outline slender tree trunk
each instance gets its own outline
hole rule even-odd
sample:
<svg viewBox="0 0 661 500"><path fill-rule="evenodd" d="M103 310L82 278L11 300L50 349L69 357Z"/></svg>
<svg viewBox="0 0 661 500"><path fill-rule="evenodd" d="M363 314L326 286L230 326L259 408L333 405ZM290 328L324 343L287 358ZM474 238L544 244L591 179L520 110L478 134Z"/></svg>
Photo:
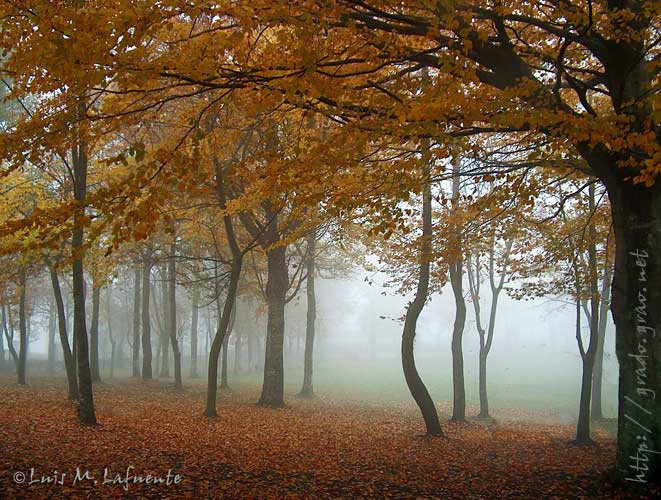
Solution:
<svg viewBox="0 0 661 500"><path fill-rule="evenodd" d="M134 280L133 313L133 321L132 326L133 330L132 361L132 377L140 377L140 358L139 360L140 352L140 312L141 280L142 280L140 267L137 264L134 269Z"/></svg>
<svg viewBox="0 0 661 500"><path fill-rule="evenodd" d="M588 273L590 300L591 307L590 312L589 339L588 349L584 350L582 344L580 326L580 287L577 286L577 333L583 364L582 380L577 428L576 442L580 444L588 444L592 443L590 435L590 401L592 390L592 384L593 370L597 346L599 313L599 300L596 237L596 229L594 223L590 222L588 226ZM590 213L594 213L596 206L594 183L589 188L589 205Z"/></svg>
<svg viewBox="0 0 661 500"><path fill-rule="evenodd" d="M243 345L242 339L243 335L239 329L235 329L235 350L233 372L234 374L238 374L241 369L242 343Z"/></svg>
<svg viewBox="0 0 661 500"><path fill-rule="evenodd" d="M602 398L603 363L605 338L607 322L608 304L610 300L610 291L612 276L612 271L610 263L606 262L606 268L604 272L604 276L600 298L599 319L597 346L593 373L592 392L592 401L591 414L593 419L603 419Z"/></svg>
<svg viewBox="0 0 661 500"><path fill-rule="evenodd" d="M56 270L52 265L49 269L57 313L59 336L62 349L68 384L68 398L71 400L78 400L79 396L77 374L76 359L72 353L69 342L67 328L67 318L58 275Z"/></svg>
<svg viewBox="0 0 661 500"><path fill-rule="evenodd" d="M449 266L450 279L455 300L456 309L451 346L453 369L453 412L451 420L457 422L466 422L465 409L466 405L465 396L464 368L462 342L466 316L466 306L463 291L463 247L461 243L462 234L455 234L454 239L456 256ZM458 157L454 160L453 175L453 204L458 203L460 192L460 164ZM461 226L457 226L457 233L461 230Z"/></svg>
<svg viewBox="0 0 661 500"><path fill-rule="evenodd" d="M21 269L19 277L20 296L19 297L19 331L20 335L19 340L19 350L17 372L17 383L20 385L27 385L27 358L28 336L27 329L26 306L26 288L27 286L26 271Z"/></svg>
<svg viewBox="0 0 661 500"><path fill-rule="evenodd" d="M487 353L485 347L485 343L484 334L480 335L479 360L479 389L480 411L478 417L481 418L490 418L487 388Z"/></svg>
<svg viewBox="0 0 661 500"><path fill-rule="evenodd" d="M4 344L4 332L0 332L0 371L4 371L6 369L7 363Z"/></svg>
<svg viewBox="0 0 661 500"><path fill-rule="evenodd" d="M306 328L305 337L304 366L304 374L302 390L298 393L299 397L309 398L314 397L313 382L313 355L316 317L315 273L316 231L311 231L307 238L308 252L306 264L307 270L306 286L307 302Z"/></svg>
<svg viewBox="0 0 661 500"><path fill-rule="evenodd" d="M168 259L168 280L169 284L168 288L169 300L168 309L169 315L168 322L170 338L174 359L174 367L175 389L182 389L181 354L177 337L176 297L176 264L175 260L176 254L176 244L173 240L171 244Z"/></svg>
<svg viewBox="0 0 661 500"><path fill-rule="evenodd" d="M434 403L417 370L415 362L414 349L417 321L427 300L430 271L432 224L431 188L429 180L429 167L427 162L425 169L425 178L423 188L423 208L422 217L423 221L422 246L420 250L420 262L418 282L415 298L409 305L407 309L401 344L401 351L403 371L407 385L422 414L425 423L427 435L438 436L443 434Z"/></svg>
<svg viewBox="0 0 661 500"><path fill-rule="evenodd" d="M146 250L143 259L142 290L141 314L142 320L142 345L143 355L142 380L149 380L153 379L152 368L151 327L150 320L150 279L152 263L151 254L151 250Z"/></svg>
<svg viewBox="0 0 661 500"><path fill-rule="evenodd" d="M190 374L191 378L198 378L197 358L198 350L198 326L199 304L199 289L196 285L192 291L191 336L191 367Z"/></svg>
<svg viewBox="0 0 661 500"><path fill-rule="evenodd" d="M74 198L79 203L79 207L74 213L74 226L72 232L72 266L74 311L73 334L77 349L77 367L79 394L78 418L82 424L91 425L96 424L89 356L89 350L87 334L85 305L84 258L84 216L86 199L88 162L87 157L87 145L78 136L73 151L74 189ZM78 116L86 112L84 102L80 101Z"/></svg>
<svg viewBox="0 0 661 500"><path fill-rule="evenodd" d="M10 306L5 306L4 301L2 305L3 327L5 337L7 341L9 351L14 364L15 370L18 370L19 358L17 353L13 344L13 329L11 326L11 318L8 312Z"/></svg>
<svg viewBox="0 0 661 500"><path fill-rule="evenodd" d="M268 280L266 288L268 307L267 332L264 361L264 375L262 391L258 404L266 406L279 407L284 407L284 337L285 319L284 314L287 288L289 283L288 270L286 259L286 249L283 245L267 252L267 258Z"/></svg>
<svg viewBox="0 0 661 500"><path fill-rule="evenodd" d="M48 373L52 376L55 372L55 333L56 313L54 300L51 298L49 301L48 328Z"/></svg>
<svg viewBox="0 0 661 500"><path fill-rule="evenodd" d="M99 318L100 296L100 287L93 288L92 297L93 302L92 309L92 314L90 332L90 363L92 378L92 382L101 382L101 379L99 365Z"/></svg>
<svg viewBox="0 0 661 500"><path fill-rule="evenodd" d="M112 327L111 292L111 287L109 286L107 287L106 300L107 324L108 336L111 346L110 371L110 379L114 378L114 372L116 352L116 346L117 342L113 336Z"/></svg>
<svg viewBox="0 0 661 500"><path fill-rule="evenodd" d="M166 262L161 269L161 280L162 312L163 313L162 320L163 322L159 337L159 351L161 355L160 372L158 377L169 377L169 347L170 325L170 318L169 287L168 266Z"/></svg>

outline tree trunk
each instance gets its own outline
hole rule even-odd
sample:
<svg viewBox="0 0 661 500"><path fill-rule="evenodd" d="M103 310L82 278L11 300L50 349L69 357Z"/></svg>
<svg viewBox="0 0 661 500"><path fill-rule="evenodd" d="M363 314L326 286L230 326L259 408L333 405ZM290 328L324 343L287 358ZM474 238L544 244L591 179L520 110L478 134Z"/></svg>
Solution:
<svg viewBox="0 0 661 500"><path fill-rule="evenodd" d="M3 301L2 308L3 324L3 328L8 347L16 371L18 367L18 354L15 349L13 343L13 330L11 326L11 318L9 315L8 310L11 306L5 306L5 303Z"/></svg>
<svg viewBox="0 0 661 500"><path fill-rule="evenodd" d="M48 373L52 376L55 372L55 330L56 316L55 305L53 299L49 300L48 327ZM4 358L4 351L3 353L2 352Z"/></svg>
<svg viewBox="0 0 661 500"><path fill-rule="evenodd" d="M141 280L142 279L140 267L137 264L134 269L134 282L133 311L132 336L133 340L132 349L132 377L140 377L139 352L140 354L140 310Z"/></svg>
<svg viewBox="0 0 661 500"><path fill-rule="evenodd" d="M307 308L304 359L304 375L302 388L298 395L299 397L310 398L314 397L313 382L313 355L316 315L315 274L315 264L316 236L315 231L311 231L308 235L307 240L307 276L306 280Z"/></svg>
<svg viewBox="0 0 661 500"><path fill-rule="evenodd" d="M220 304L218 308L219 317L217 330L212 342L209 355L206 406L204 415L208 417L217 417L216 407L218 375L218 364L221 348L230 322L230 318L235 301L242 264L242 259L240 258L232 261L230 279L228 290L224 305L221 312Z"/></svg>
<svg viewBox="0 0 661 500"><path fill-rule="evenodd" d="M262 390L258 405L277 407L284 407L284 336L285 320L284 313L287 289L289 284L288 269L286 258L286 247L280 246L267 252L267 260L268 278L266 289L268 304L267 333L264 360L264 374Z"/></svg>
<svg viewBox="0 0 661 500"><path fill-rule="evenodd" d="M161 279L162 311L163 315L162 318L163 322L159 337L159 351L161 355L160 370L159 377L169 377L169 347L170 325L169 281L167 264L163 264L161 271Z"/></svg>
<svg viewBox="0 0 661 500"><path fill-rule="evenodd" d="M169 296L168 307L169 316L168 321L170 341L171 341L174 359L174 367L175 389L182 389L181 354L177 337L176 299L176 264L175 260L176 254L176 243L173 241L170 246L170 250L168 258L168 292Z"/></svg>
<svg viewBox="0 0 661 500"><path fill-rule="evenodd" d="M142 293L141 311L142 321L142 345L143 355L142 380L149 380L153 379L152 368L151 327L150 320L150 279L152 263L151 256L151 250L146 250L143 256Z"/></svg>
<svg viewBox="0 0 661 500"><path fill-rule="evenodd" d="M425 178L423 187L422 234L422 246L420 250L420 262L418 283L415 298L409 305L407 309L401 344L401 351L403 371L408 388L422 414L425 423L427 435L438 436L443 434L434 403L417 370L414 353L414 344L418 317L423 309L427 299L429 287L432 223L431 186L429 180L429 167L425 166Z"/></svg>
<svg viewBox="0 0 661 500"><path fill-rule="evenodd" d="M490 418L487 388L487 358L488 354L486 351L485 346L484 335L480 335L479 360L479 391L480 411L478 417L481 418Z"/></svg>
<svg viewBox="0 0 661 500"><path fill-rule="evenodd" d="M197 360L198 348L198 326L199 304L199 289L196 285L192 290L191 336L191 365L190 374L191 378L198 378Z"/></svg>
<svg viewBox="0 0 661 500"><path fill-rule="evenodd" d="M17 370L17 383L20 385L27 385L27 355L28 339L26 315L26 291L27 283L25 270L21 270L19 277L19 286L20 290L19 305L19 331L20 335L19 340L19 350Z"/></svg>
<svg viewBox="0 0 661 500"><path fill-rule="evenodd" d="M455 300L456 310L452 336L451 346L453 370L453 412L451 420L457 422L466 422L465 409L465 390L462 341L466 317L466 306L463 291L463 262L461 238L461 234L454 234L456 258L449 265L450 279ZM453 208L459 200L460 188L460 164L458 157L454 159L453 174ZM456 228L457 232L461 231L461 225Z"/></svg>
<svg viewBox="0 0 661 500"><path fill-rule="evenodd" d="M661 182L647 188L642 184L634 185L629 181L607 182L612 210L616 249L611 308L616 326L616 352L620 368L618 403L618 445L615 468L619 477L635 483L644 483L661 477L661 413L661 334L661 275Z"/></svg>
<svg viewBox="0 0 661 500"><path fill-rule="evenodd" d="M0 332L0 371L4 371L6 367L7 363L4 344L5 337L4 336L4 332Z"/></svg>
<svg viewBox="0 0 661 500"><path fill-rule="evenodd" d="M72 232L72 265L74 310L73 335L76 346L79 395L78 417L81 424L92 425L96 424L89 356L89 350L86 324L84 268L83 260L84 256L84 219L87 185L87 146L79 136L73 149L74 191L74 197L79 205L74 213L74 226ZM79 115L85 114L85 106L83 100L79 104Z"/></svg>
<svg viewBox="0 0 661 500"><path fill-rule="evenodd" d="M101 382L101 379L99 365L99 318L100 296L100 287L93 288L92 297L93 301L90 334L90 363L92 379L93 382Z"/></svg>
<svg viewBox="0 0 661 500"><path fill-rule="evenodd" d="M606 262L606 267L600 297L599 320L597 346L593 371L592 392L592 399L591 414L593 419L603 419L602 398L603 364L605 338L607 322L608 306L610 299L610 291L612 275L612 270L609 262Z"/></svg>
<svg viewBox="0 0 661 500"><path fill-rule="evenodd" d="M68 338L67 326L67 318L59 281L59 277L55 268L51 266L49 268L54 297L56 305L57 312L59 336L63 354L64 361L68 384L68 398L71 400L78 400L79 398L76 363L74 355L72 354Z"/></svg>
<svg viewBox="0 0 661 500"><path fill-rule="evenodd" d="M233 372L234 374L238 374L240 372L241 368L242 344L242 335L240 330L235 329L235 350Z"/></svg>

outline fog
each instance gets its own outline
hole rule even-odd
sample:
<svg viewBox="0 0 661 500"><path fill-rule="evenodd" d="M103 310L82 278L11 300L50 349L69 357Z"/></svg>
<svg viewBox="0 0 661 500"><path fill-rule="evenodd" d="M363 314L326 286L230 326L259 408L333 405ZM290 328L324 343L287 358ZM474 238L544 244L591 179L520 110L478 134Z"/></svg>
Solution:
<svg viewBox="0 0 661 500"><path fill-rule="evenodd" d="M410 296L402 296L383 286L388 276L354 267L349 277L341 279L317 279L317 303L316 338L314 352L314 390L321 398L358 400L366 404L413 403L402 374L400 350L403 319ZM575 308L560 298L515 300L503 293L500 298L492 347L488 360L488 386L491 409L528 409L553 421L570 422L577 418L581 371L581 360L575 335ZM415 350L418 369L435 401L452 403L452 360L450 348L455 309L451 288L447 285L441 292L432 295L418 322ZM239 299L237 318L229 343L229 385L258 386L262 380L264 338L266 327L266 306L258 302ZM302 380L306 303L304 289L286 306L285 373L286 390L291 393L298 391ZM112 286L112 327L120 345L115 366L115 377L130 377L130 348L126 338L131 326L130 285L119 279ZM467 296L467 316L463 339L464 368L468 414L478 411L478 358L479 344L473 307ZM615 418L617 409L617 363L614 353L614 329L610 313L605 342L603 381L603 412L605 418ZM29 372L44 373L48 347L47 307L38 305L32 317ZM184 375L190 372L190 297L179 285L177 309ZM204 379L209 341L206 337L215 329L216 311L213 303L200 311L198 354L198 371ZM101 298L100 339L100 363L103 377L108 377L110 358L105 291ZM260 339L260 346L249 360L244 339L238 366L235 360L236 334L239 330ZM160 295L155 293L152 321L155 357L159 331ZM483 322L491 298L486 290L482 299ZM57 366L63 375L60 348L56 340ZM582 320L584 339L589 335L587 320ZM35 293L46 296L51 292L47 287Z"/></svg>

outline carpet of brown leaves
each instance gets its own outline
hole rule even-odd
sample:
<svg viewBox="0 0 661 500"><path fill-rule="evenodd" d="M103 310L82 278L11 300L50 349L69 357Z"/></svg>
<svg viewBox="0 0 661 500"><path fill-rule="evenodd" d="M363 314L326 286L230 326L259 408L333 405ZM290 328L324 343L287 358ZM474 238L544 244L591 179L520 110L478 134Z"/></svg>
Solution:
<svg viewBox="0 0 661 500"><path fill-rule="evenodd" d="M596 446L580 447L570 444L574 427L507 420L491 423L445 424L446 438L427 438L421 435L421 420L413 406L381 406L322 400L304 401L293 398L285 410L255 407L256 392L224 393L219 399L219 418L211 420L202 416L204 391L201 385L176 393L166 383L122 381L97 385L95 391L99 427L80 427L75 419L75 407L65 399L64 383L38 379L23 389L4 377L0 381L0 498L107 498L215 498L393 498L448 499L635 498L635 494L625 494L604 480L604 474L614 459L615 443L603 430L595 432ZM103 479L126 478L128 466L131 475L146 478L148 473L165 479L168 470L182 477L178 484L109 484ZM77 471L89 471L89 477L73 483ZM14 480L16 472L27 474L22 485ZM55 475L63 484L41 484Z"/></svg>

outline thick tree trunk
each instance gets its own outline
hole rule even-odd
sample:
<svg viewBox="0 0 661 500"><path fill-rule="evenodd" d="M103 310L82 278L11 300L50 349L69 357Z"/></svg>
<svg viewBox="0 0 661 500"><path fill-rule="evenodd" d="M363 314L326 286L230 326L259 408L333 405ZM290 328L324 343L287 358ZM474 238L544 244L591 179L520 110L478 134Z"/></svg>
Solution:
<svg viewBox="0 0 661 500"><path fill-rule="evenodd" d="M169 334L173 352L174 360L174 368L175 388L180 390L183 386L182 384L181 361L181 353L177 339L176 297L176 264L175 260L176 254L176 245L174 241L171 244L168 259L168 295L168 308L169 316L168 320Z"/></svg>
<svg viewBox="0 0 661 500"><path fill-rule="evenodd" d="M401 351L403 371L408 388L422 414L425 424L427 434L433 436L443 435L436 409L433 401L417 370L414 353L414 344L418 317L422 311L427 300L430 271L430 264L432 224L431 188L428 178L428 166L425 171L426 177L423 187L423 208L422 215L423 223L422 246L420 252L420 262L418 283L415 298L409 305L407 309L401 344Z"/></svg>
<svg viewBox="0 0 661 500"><path fill-rule="evenodd" d="M616 240L616 252L611 307L616 327L616 352L620 367L618 403L618 442L616 469L619 477L635 483L643 483L661 478L661 381L661 281L661 182L647 188L642 184L634 185L627 181L607 184L613 215L613 224Z"/></svg>
<svg viewBox="0 0 661 500"><path fill-rule="evenodd" d="M140 267L136 264L134 271L133 321L132 326L133 331L132 334L133 341L132 348L132 377L140 377L140 358L139 360L140 352L140 312L141 280L142 280Z"/></svg>
<svg viewBox="0 0 661 500"><path fill-rule="evenodd" d="M86 324L84 266L84 230L83 221L85 208L87 185L87 146L79 137L73 151L74 185L74 197L80 205L74 213L74 226L72 232L72 266L74 310L73 329L74 342L76 343L77 367L79 394L78 418L82 424L91 425L96 424L93 395L92 381L89 358L89 349ZM84 106L81 101L81 113L85 112Z"/></svg>
<svg viewBox="0 0 661 500"><path fill-rule="evenodd" d="M316 236L315 231L311 231L308 235L307 240L307 259L306 263L307 271L306 286L307 306L304 361L304 370L303 385L298 397L310 398L314 397L313 382L313 355L316 317L315 273L315 264Z"/></svg>
<svg viewBox="0 0 661 500"><path fill-rule="evenodd" d="M278 407L284 407L284 337L285 319L284 314L287 290L289 285L288 270L286 259L286 247L280 246L267 252L267 260L268 280L266 290L268 305L267 332L264 360L264 374L262 390L258 404L267 406Z"/></svg>
<svg viewBox="0 0 661 500"><path fill-rule="evenodd" d="M92 314L90 332L90 363L92 379L93 382L101 382L99 363L99 318L100 296L100 287L93 288L92 297L93 302L92 309Z"/></svg>
<svg viewBox="0 0 661 500"><path fill-rule="evenodd" d="M77 376L76 359L72 353L69 342L67 328L67 318L58 275L56 270L53 266L49 267L51 281L57 312L59 336L62 349L68 384L68 398L71 400L78 400L79 396Z"/></svg>
<svg viewBox="0 0 661 500"><path fill-rule="evenodd" d="M52 376L55 372L55 345L56 315L55 304L52 298L49 301L48 326L48 373ZM4 351L2 354L4 355ZM0 338L1 341L1 335Z"/></svg>
<svg viewBox="0 0 661 500"><path fill-rule="evenodd" d="M198 357L197 359L198 349L198 327L199 305L199 289L196 285L192 291L191 334L191 359L190 378L199 378L197 365Z"/></svg>
<svg viewBox="0 0 661 500"><path fill-rule="evenodd" d="M150 279L152 263L151 256L151 251L147 250L143 257L142 294L141 310L142 324L142 345L143 355L142 380L149 380L153 379L152 368L151 327L150 320Z"/></svg>
<svg viewBox="0 0 661 500"><path fill-rule="evenodd" d="M27 329L26 306L26 288L27 286L26 271L21 269L19 277L19 286L20 290L19 295L19 349L17 372L17 383L20 385L27 385L27 359L28 337Z"/></svg>
<svg viewBox="0 0 661 500"><path fill-rule="evenodd" d="M603 419L602 398L603 364L605 337L607 322L608 308L608 304L610 300L610 291L612 276L612 270L610 265L607 261L606 265L600 298L599 320L597 346L593 371L592 392L592 399L591 414L593 419Z"/></svg>

